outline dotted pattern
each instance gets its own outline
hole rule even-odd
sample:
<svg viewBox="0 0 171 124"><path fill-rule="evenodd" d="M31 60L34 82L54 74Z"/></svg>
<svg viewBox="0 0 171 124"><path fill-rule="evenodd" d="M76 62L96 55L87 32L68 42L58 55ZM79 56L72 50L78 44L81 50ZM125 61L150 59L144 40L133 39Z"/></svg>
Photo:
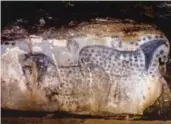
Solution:
<svg viewBox="0 0 171 124"><path fill-rule="evenodd" d="M99 45L87 46L82 49L79 54L79 62L82 69L88 68L90 74L93 67L96 66L104 70L108 74L110 78L110 82L111 86L109 95L108 102L111 107L115 108L115 111L125 111L120 108L124 108L125 104L132 106L131 110L136 111L137 107L136 105L135 108L131 105L132 102L137 103L138 106L137 100L142 102L146 100L146 92L150 90L150 88L145 84L145 77L151 76L154 80L160 77L159 66L159 59L163 59L166 64L166 60L164 58L168 57L168 50L169 52L166 42L163 40L153 40L148 42L141 45L139 46L141 47L134 51L119 51L115 49L104 46Z"/></svg>
<svg viewBox="0 0 171 124"><path fill-rule="evenodd" d="M159 64L159 59L162 59L165 63L167 62L168 52L167 44L162 40L152 40L140 46L140 48L134 51L119 51L115 49L107 47L108 46L93 45L95 46L87 46L82 49L79 54L79 62L82 67L85 66L89 67L90 68L94 65L98 66L98 67L102 68L107 72L111 74L122 75L130 75L130 74L139 72L146 71L152 66L157 69Z"/></svg>
<svg viewBox="0 0 171 124"><path fill-rule="evenodd" d="M126 51L120 51L104 46L100 46L94 45L96 46L88 46L83 48L80 52L80 56L79 61L81 65L82 66L86 66L91 68L92 66L96 65L100 68L102 68L107 72L111 74L120 75L129 75L133 73L135 73L135 71L143 71L145 65L144 61L145 59L142 51L138 50L134 52Z"/></svg>
<svg viewBox="0 0 171 124"><path fill-rule="evenodd" d="M148 76L150 76L154 79L159 78L160 74L158 70L159 66L159 60L165 63L167 60L169 48L165 40L151 40L140 44L135 50L125 50L126 48L122 47L122 43L120 46L124 50L119 50L119 47L113 48L102 45L91 45L83 47L79 53L78 63L74 65L66 66L60 66L57 68L53 61L47 56L43 54L39 53L29 54L25 54L22 61L22 65L24 73L28 78L32 71L27 67L30 67L32 62L36 63L37 67L38 75L38 88L44 91L47 98L50 102L55 102L61 110L75 112L84 111L88 112L93 111L97 112L104 109L105 111L112 112L139 113L139 111L143 112L143 107L141 107L146 100L151 87L146 84ZM75 49L79 48L78 44L72 45L68 48L73 54ZM124 110L125 106L129 106L130 107ZM25 73L26 71L30 71L30 73Z"/></svg>

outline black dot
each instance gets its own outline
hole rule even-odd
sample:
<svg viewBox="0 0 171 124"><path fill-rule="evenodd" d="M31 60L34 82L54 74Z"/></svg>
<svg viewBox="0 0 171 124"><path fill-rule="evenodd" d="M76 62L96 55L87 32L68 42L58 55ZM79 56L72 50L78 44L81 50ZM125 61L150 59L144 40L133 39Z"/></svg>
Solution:
<svg viewBox="0 0 171 124"><path fill-rule="evenodd" d="M86 81L91 82L91 80L89 79Z"/></svg>
<svg viewBox="0 0 171 124"><path fill-rule="evenodd" d="M126 64L130 63L128 62L130 61L125 61Z"/></svg>
<svg viewBox="0 0 171 124"><path fill-rule="evenodd" d="M142 67L145 65L141 64L139 65Z"/></svg>
<svg viewBox="0 0 171 124"><path fill-rule="evenodd" d="M103 60L102 56L101 58L98 59L102 61L103 61Z"/></svg>
<svg viewBox="0 0 171 124"><path fill-rule="evenodd" d="M8 45L9 45L9 42L6 42L3 44Z"/></svg>
<svg viewBox="0 0 171 124"><path fill-rule="evenodd" d="M163 35L160 35L160 38L163 38Z"/></svg>
<svg viewBox="0 0 171 124"><path fill-rule="evenodd" d="M105 53L108 54L108 50L106 50Z"/></svg>
<svg viewBox="0 0 171 124"><path fill-rule="evenodd" d="M152 73L152 77L155 77L154 73L153 75Z"/></svg>
<svg viewBox="0 0 171 124"><path fill-rule="evenodd" d="M149 40L150 39L153 38L151 36L147 36Z"/></svg>
<svg viewBox="0 0 171 124"><path fill-rule="evenodd" d="M163 55L163 59L166 59L168 57L164 56Z"/></svg>
<svg viewBox="0 0 171 124"><path fill-rule="evenodd" d="M137 59L137 56L134 56L135 59Z"/></svg>
<svg viewBox="0 0 171 124"><path fill-rule="evenodd" d="M88 53L88 57L91 57L92 56L91 52L89 55Z"/></svg>
<svg viewBox="0 0 171 124"><path fill-rule="evenodd" d="M164 50L160 50L160 54L163 54L164 52Z"/></svg>
<svg viewBox="0 0 171 124"><path fill-rule="evenodd" d="M155 37L156 38L158 38L157 34Z"/></svg>
<svg viewBox="0 0 171 124"><path fill-rule="evenodd" d="M117 96L116 92L114 95L114 98L118 97Z"/></svg>

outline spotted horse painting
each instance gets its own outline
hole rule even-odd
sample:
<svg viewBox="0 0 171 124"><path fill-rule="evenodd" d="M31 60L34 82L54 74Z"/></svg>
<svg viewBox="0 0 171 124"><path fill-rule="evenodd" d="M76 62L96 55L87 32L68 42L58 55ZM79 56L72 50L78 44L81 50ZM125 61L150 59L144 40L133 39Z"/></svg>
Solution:
<svg viewBox="0 0 171 124"><path fill-rule="evenodd" d="M162 88L168 89L167 83L162 75L161 68L168 60L170 48L169 42L165 35L155 27L145 24L140 24L129 22L123 22L119 20L105 21L93 23L82 23L73 28L59 29L58 31L52 32L45 31L44 33L37 35L29 35L28 37L24 38L1 42L1 61L2 65L1 70L1 74L2 100L1 107L7 109L27 111L45 111L50 112L61 111L75 114L101 116L112 116L116 114L129 114L142 115L145 109L146 109L156 101L163 92ZM54 34L53 37L49 37L48 34Z"/></svg>

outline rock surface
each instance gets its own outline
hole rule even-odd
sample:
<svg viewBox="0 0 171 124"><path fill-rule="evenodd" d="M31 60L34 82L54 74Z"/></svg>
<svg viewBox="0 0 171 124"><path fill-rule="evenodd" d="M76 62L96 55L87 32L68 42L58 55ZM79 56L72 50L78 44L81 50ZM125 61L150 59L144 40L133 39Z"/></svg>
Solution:
<svg viewBox="0 0 171 124"><path fill-rule="evenodd" d="M3 41L1 47L1 57L2 67L1 71L2 101L2 108L9 109L30 111L28 110L41 111L63 111L71 113L96 115L105 116L111 116L115 114L120 114L124 113L133 114L143 114L144 110L154 103L162 93L162 88L169 89L167 84L160 71L161 64L158 60L165 64L167 61L170 48L169 42L162 32L153 26L145 24L138 24L130 20L123 21L119 20L113 20L97 19L89 23L82 23L73 28L62 28L58 30L48 30L41 34L33 35L27 35L21 38L9 41ZM111 52L112 54L111 59L115 53L117 58L117 59L111 61L107 58L104 58ZM84 53L81 54L80 50L93 46L91 53L89 49ZM85 58L85 62L83 62L81 56L95 57L90 62L90 58ZM111 71L107 70L105 67L111 64L115 64L110 67ZM102 49L96 48L97 44L103 47ZM97 51L97 56L93 56L93 51ZM130 57L123 58L125 55ZM90 65L85 63L87 60ZM139 58L136 60L135 56ZM151 51L148 49L154 49ZM149 62L147 63L147 58Z"/></svg>

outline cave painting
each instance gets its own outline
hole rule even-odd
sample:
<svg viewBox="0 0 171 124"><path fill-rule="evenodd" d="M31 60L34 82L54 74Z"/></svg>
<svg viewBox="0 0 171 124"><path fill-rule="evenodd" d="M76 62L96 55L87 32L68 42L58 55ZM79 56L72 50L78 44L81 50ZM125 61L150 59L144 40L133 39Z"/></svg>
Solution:
<svg viewBox="0 0 171 124"><path fill-rule="evenodd" d="M2 87L8 85L4 83L10 82L15 84L17 82L29 92L33 92L33 84L30 79L33 74L36 74L34 87L43 94L42 95L46 100L38 110L52 111L51 110L49 106L53 106L52 110L57 110L81 114L102 115L107 113L112 114L128 113L133 114L143 114L143 112L148 106L152 105L162 92L162 82L166 82L165 81L160 72L160 68L161 62L165 64L167 61L170 48L168 41L163 38L163 36L152 35L142 37L137 41L126 43L119 38L111 38L111 41L105 45L93 43L93 42L83 44L72 39L67 44L67 46L62 49L67 54L61 54L62 52L57 51L58 47L54 46L51 53L49 53L51 46L47 47L48 43L44 44L42 43L38 44L38 47L44 47L45 52L41 51L29 53L22 43L15 48L3 46L1 54L3 67L2 68L2 78L3 82ZM33 65L37 69L33 70ZM46 104L50 104L47 108ZM17 93L17 90L12 92ZM36 73L32 72L36 70ZM7 80L6 77L10 77ZM4 103L6 99L4 97ZM34 107L30 109L34 109Z"/></svg>

